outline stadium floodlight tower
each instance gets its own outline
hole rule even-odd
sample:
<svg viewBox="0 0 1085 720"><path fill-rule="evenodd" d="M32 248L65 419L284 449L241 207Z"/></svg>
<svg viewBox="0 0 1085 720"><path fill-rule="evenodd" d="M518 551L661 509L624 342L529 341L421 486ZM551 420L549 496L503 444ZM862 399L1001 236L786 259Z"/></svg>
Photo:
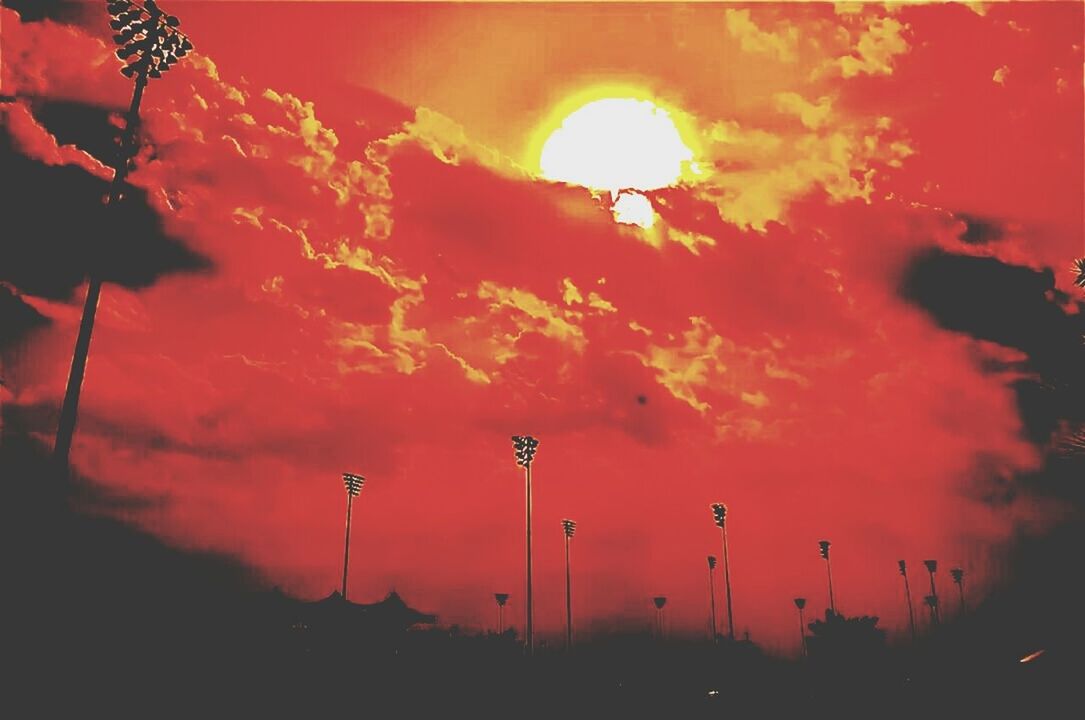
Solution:
<svg viewBox="0 0 1085 720"><path fill-rule="evenodd" d="M899 572L903 578L907 604L911 638L914 643L916 639L916 629L913 606L909 582L907 574L906 560L899 560L898 563Z"/></svg>
<svg viewBox="0 0 1085 720"><path fill-rule="evenodd" d="M830 610L835 616L836 612L835 597L833 589L830 554L831 541L822 539L819 543L819 551L822 558L826 561L826 565L828 577L828 585L830 604Z"/></svg>
<svg viewBox="0 0 1085 720"><path fill-rule="evenodd" d="M718 626L716 612L714 585L714 570L717 564L717 557L710 555L707 558L709 579L710 599L710 611L711 635L713 642L718 642Z"/></svg>
<svg viewBox="0 0 1085 720"><path fill-rule="evenodd" d="M965 610L965 601L963 583L965 571L959 567L955 567L950 570L950 572L953 582L957 585L959 594L960 604L960 611L962 614Z"/></svg>
<svg viewBox="0 0 1085 720"><path fill-rule="evenodd" d="M657 596L653 598L653 604L656 610L657 637L662 640L666 632L665 631L664 608L668 599L664 596Z"/></svg>
<svg viewBox="0 0 1085 720"><path fill-rule="evenodd" d="M572 619L571 584L570 545L576 530L576 522L569 519L563 519L561 523L563 530L565 545L566 595L566 649L572 649Z"/></svg>
<svg viewBox="0 0 1085 720"><path fill-rule="evenodd" d="M931 611L932 623L939 624L941 619L940 614L939 604L935 581L935 575L938 565L937 560L924 560L923 562L929 574L930 580L930 595L925 599Z"/></svg>
<svg viewBox="0 0 1085 720"><path fill-rule="evenodd" d="M342 589L341 593L344 600L347 600L347 583L349 560L350 537L352 513L352 505L354 498L358 496L365 482L365 477L344 471L342 475L347 497L346 522L344 556L344 562L342 580Z"/></svg>
<svg viewBox="0 0 1085 720"><path fill-rule="evenodd" d="M806 599L801 597L793 599L793 601L798 611L800 623L801 652L803 656L807 656L807 648L806 633L804 611L806 604Z"/></svg>
<svg viewBox="0 0 1085 720"><path fill-rule="evenodd" d="M504 608L506 605L509 598L509 593L495 593L494 595L498 610L498 635L504 635Z"/></svg>
<svg viewBox="0 0 1085 720"><path fill-rule="evenodd" d="M729 563L729 552L726 522L728 507L722 503L712 503L711 508L715 525L721 530L724 567L725 591L728 625L728 637L731 641L735 640L732 603L732 596Z"/></svg>
<svg viewBox="0 0 1085 720"><path fill-rule="evenodd" d="M533 595L532 580L532 505L531 472L533 463L539 444L537 439L529 435L521 436L515 434L512 438L516 464L524 468L526 483L526 609L525 633L529 655L534 653Z"/></svg>
<svg viewBox="0 0 1085 720"><path fill-rule="evenodd" d="M115 206L125 195L125 181L137 152L134 141L139 123L139 108L148 79L160 77L194 49L191 40L178 29L180 21L159 8L154 0L147 0L141 5L129 0L108 0L107 9L111 17L110 26L116 33L112 39L118 47L116 57L126 62L119 70L125 77L134 79L134 90L117 151L112 167L114 172L106 202L108 206ZM92 333L101 292L103 268L92 266L88 273L88 287L59 419L54 447L54 457L61 468L66 470L75 429L80 395L85 373Z"/></svg>

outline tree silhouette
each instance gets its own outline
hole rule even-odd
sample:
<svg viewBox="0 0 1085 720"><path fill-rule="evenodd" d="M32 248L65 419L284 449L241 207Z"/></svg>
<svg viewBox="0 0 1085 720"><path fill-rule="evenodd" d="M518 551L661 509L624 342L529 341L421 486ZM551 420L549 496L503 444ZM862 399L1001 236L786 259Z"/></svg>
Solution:
<svg viewBox="0 0 1085 720"><path fill-rule="evenodd" d="M807 640L808 653L813 658L837 661L859 661L881 653L885 648L886 632L876 626L879 620L878 616L859 616L847 618L840 614L827 610L825 620L816 620L808 625L811 635Z"/></svg>

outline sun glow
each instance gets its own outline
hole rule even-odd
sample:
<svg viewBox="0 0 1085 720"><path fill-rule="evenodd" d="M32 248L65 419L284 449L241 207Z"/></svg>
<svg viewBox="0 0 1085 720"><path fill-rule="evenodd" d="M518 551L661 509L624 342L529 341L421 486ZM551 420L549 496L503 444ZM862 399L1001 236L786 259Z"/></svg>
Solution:
<svg viewBox="0 0 1085 720"><path fill-rule="evenodd" d="M615 220L649 229L655 221L655 212L650 199L644 192L672 186L697 175L691 132L680 130L684 116L640 94L622 92L620 96L586 98L583 93L564 103L557 111L558 119L544 127L545 138L537 152L539 172L541 177L610 193Z"/></svg>

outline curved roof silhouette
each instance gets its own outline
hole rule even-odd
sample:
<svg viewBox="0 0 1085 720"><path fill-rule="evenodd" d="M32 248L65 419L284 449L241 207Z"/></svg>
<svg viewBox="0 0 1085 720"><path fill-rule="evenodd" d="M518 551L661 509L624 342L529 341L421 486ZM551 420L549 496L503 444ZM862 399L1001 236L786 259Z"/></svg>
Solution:
<svg viewBox="0 0 1085 720"><path fill-rule="evenodd" d="M364 630L391 630L404 629L419 625L437 623L436 615L424 613L409 606L396 591L391 591L383 600L370 604L356 603L345 599L340 592L334 591L324 598L308 601L288 597L280 591L275 591L281 601L292 614L297 615L311 624L316 623L348 624Z"/></svg>

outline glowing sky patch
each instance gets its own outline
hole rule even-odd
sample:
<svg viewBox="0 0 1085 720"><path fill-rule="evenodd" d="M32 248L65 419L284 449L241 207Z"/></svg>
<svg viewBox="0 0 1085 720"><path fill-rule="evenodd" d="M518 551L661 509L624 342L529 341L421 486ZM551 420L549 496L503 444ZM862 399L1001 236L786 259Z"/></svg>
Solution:
<svg viewBox="0 0 1085 720"><path fill-rule="evenodd" d="M649 199L640 193L632 192L621 192L615 199L611 209L617 222L637 225L646 229L653 226L655 219L655 212Z"/></svg>

